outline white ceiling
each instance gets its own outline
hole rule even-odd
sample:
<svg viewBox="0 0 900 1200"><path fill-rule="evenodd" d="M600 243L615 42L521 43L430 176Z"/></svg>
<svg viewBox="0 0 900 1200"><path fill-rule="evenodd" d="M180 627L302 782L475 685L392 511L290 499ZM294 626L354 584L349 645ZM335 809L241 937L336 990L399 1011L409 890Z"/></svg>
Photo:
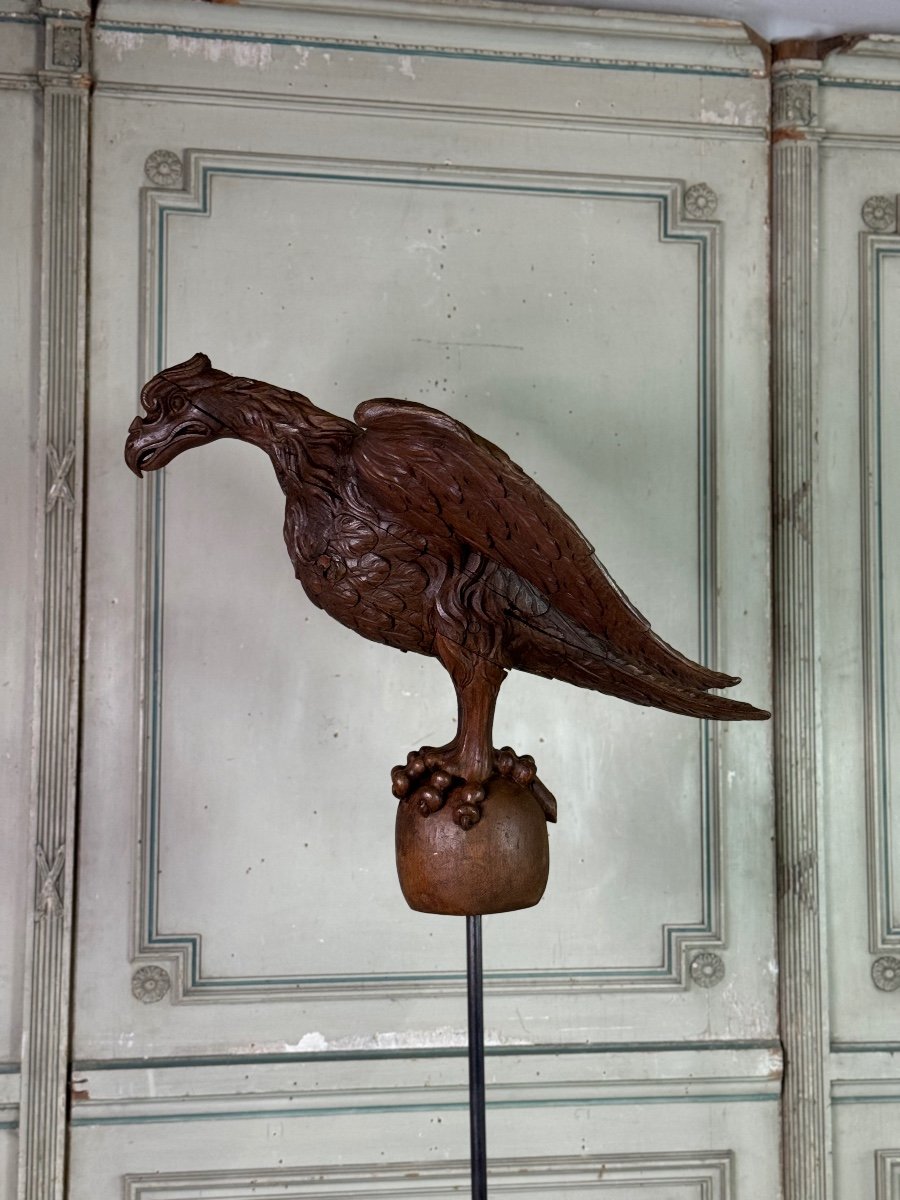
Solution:
<svg viewBox="0 0 900 1200"><path fill-rule="evenodd" d="M668 13L725 18L744 22L769 42L790 38L820 38L842 33L900 33L900 0L644 0L643 4L631 0L538 0L544 4L560 2L568 6Z"/></svg>

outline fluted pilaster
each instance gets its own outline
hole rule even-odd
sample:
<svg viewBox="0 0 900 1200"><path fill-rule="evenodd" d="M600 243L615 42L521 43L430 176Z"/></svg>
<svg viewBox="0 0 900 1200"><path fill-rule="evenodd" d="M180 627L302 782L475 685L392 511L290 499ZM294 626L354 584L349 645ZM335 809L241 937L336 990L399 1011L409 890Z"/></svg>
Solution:
<svg viewBox="0 0 900 1200"><path fill-rule="evenodd" d="M778 913L781 983L781 1026L786 1058L783 1117L784 1200L825 1200L830 1194L828 1099L825 1066L828 1050L823 937L820 891L821 843L817 741L817 678L814 591L813 487L816 414L816 298L819 141L816 125L817 61L776 62L773 83L772 211L773 245L773 445L774 666Z"/></svg>
<svg viewBox="0 0 900 1200"><path fill-rule="evenodd" d="M65 1174L66 1102L71 966L72 914L80 646L83 424L85 373L86 229L89 80L85 21L66 18L45 21L45 68L41 75L43 103L41 382L39 452L43 473L38 559L42 565L40 617L36 663L32 808L33 885L27 954L20 1124L19 1200L62 1200Z"/></svg>

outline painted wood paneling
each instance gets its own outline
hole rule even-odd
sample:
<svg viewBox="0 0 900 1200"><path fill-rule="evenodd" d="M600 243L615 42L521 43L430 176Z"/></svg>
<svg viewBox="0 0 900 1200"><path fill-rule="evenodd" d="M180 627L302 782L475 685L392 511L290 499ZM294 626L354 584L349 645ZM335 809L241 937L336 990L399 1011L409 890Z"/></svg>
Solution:
<svg viewBox="0 0 900 1200"><path fill-rule="evenodd" d="M745 674L743 695L765 704L768 687L767 86L761 54L736 26L422 5L347 14L344 10L101 4L94 39L91 398L80 910L72 1117L71 1196L244 1196L252 1185L293 1194L450 1194L466 1182L463 941L459 924L408 912L394 880L388 769L410 747L450 731L453 697L437 665L364 644L313 611L294 582L281 544L279 492L264 461L229 445L173 463L162 480L135 484L120 459L142 378L201 347L223 368L289 385L345 416L368 395L395 394L436 402L505 447L579 520L608 567L662 634L690 653ZM778 1053L768 728L714 729L522 677L506 683L497 720L504 739L533 752L563 802L548 895L538 909L486 921L489 1130L497 1190L511 1196L638 1188L652 1198L777 1193Z"/></svg>
<svg viewBox="0 0 900 1200"><path fill-rule="evenodd" d="M772 287L773 347L772 368L774 656L776 821L779 955L783 973L780 992L782 1036L787 1051L783 1114L785 1147L784 1187L787 1198L827 1195L830 1190L829 1137L826 1055L828 1027L824 982L826 954L819 902L822 891L818 727L814 582L814 538L810 510L815 452L818 327L816 319L817 239L819 224L819 145L817 84L806 61L777 61L773 81L772 213Z"/></svg>
<svg viewBox="0 0 900 1200"><path fill-rule="evenodd" d="M4 1189L4 1194L11 1196L15 1194L16 1180L18 1139L15 1132L0 1128L0 1184Z"/></svg>
<svg viewBox="0 0 900 1200"><path fill-rule="evenodd" d="M0 845L0 1063L17 1061L20 1055L26 906L24 901L28 862L28 820L32 746L30 708L34 646L35 581L34 559L37 458L35 452L37 417L35 408L22 400L36 394L38 377L39 245L39 162L34 151L39 113L36 89L36 27L31 23L8 20L0 14L0 122L6 155L22 169L0 174L0 274L4 281L8 312L17 314L15 322L4 321L0 330L0 351L4 365L0 386L0 407L4 413L5 433L0 442L0 504L4 513L4 535L0 541L0 576L3 580L3 618L0 636Z"/></svg>
<svg viewBox="0 0 900 1200"><path fill-rule="evenodd" d="M751 155L762 165L764 102L751 65L735 67L747 90L740 119L660 124L649 71L591 70L591 99L630 83L633 113L619 131L568 113L576 62L560 68L525 57L513 19L503 81L493 60L446 49L412 57L271 41L222 42L130 27L115 8L98 27L94 220L145 251L124 260L117 240L95 243L95 553L90 566L91 696L118 695L86 741L85 872L99 883L85 894L79 1053L197 1052L208 1044L207 1001L264 998L250 1032L243 1007L220 1011L216 1045L271 1045L397 1035L396 997L415 1031L458 1026L460 957L450 923L408 916L392 882L390 799L379 796L376 769L447 725L446 690L433 664L397 658L351 640L310 610L292 580L279 542L278 496L264 468L233 448L172 467L162 494L135 487L118 469L119 441L141 376L203 344L224 367L278 378L347 413L362 396L387 391L434 399L509 447L577 516L638 603L650 611L656 588L669 600L660 630L695 653L749 663L758 694L765 686L765 438L757 433L764 389L764 189L728 189L729 174ZM652 1021L660 1036L772 1036L770 916L739 898L746 879L723 875L727 835L756 848L755 879L767 879L765 731L743 729L725 745L712 730L526 680L510 681L499 718L513 740L542 749L547 777L571 780L571 819L555 849L557 901L489 926L496 1036L531 1041L603 1037L611 1024L632 1040ZM128 911L110 901L131 892L135 952L170 974L166 1006L133 1008L128 986ZM735 953L720 1001L686 985L686 951L728 941ZM310 65L301 140L292 99L269 99ZM159 148L175 155L181 171L149 187L144 161ZM110 863L103 844L127 842L136 821L144 840L135 864ZM755 489L758 504L747 556L729 552L729 528L749 529L745 497ZM697 207L686 181L707 183L719 196L714 221ZM346 811L307 786L313 778L361 799ZM544 113L507 120L533 88L542 78ZM447 106L441 74L452 64L467 112ZM761 339L730 350L727 328L751 322ZM218 650L217 629L242 630L234 658ZM618 903L624 878L643 880L640 904ZM638 737L642 770L611 750ZM218 54L217 85L198 91L197 60L211 72ZM138 496L145 509L135 524L114 521ZM109 962L119 962L118 997L109 1008ZM149 670L127 684L136 644ZM135 776L140 727L147 733L142 777ZM266 82L248 105L246 71ZM726 929L728 905L752 915ZM296 648L296 663L274 649L279 638ZM624 1025L617 992L634 992ZM594 914L582 927L570 927L573 909ZM343 853L350 837L369 853ZM683 91L670 79L674 114Z"/></svg>
<svg viewBox="0 0 900 1200"><path fill-rule="evenodd" d="M72 1200L123 1195L134 1196L190 1200L199 1195L241 1200L280 1193L327 1200L333 1195L430 1196L465 1194L468 1188L466 1114L461 1111L438 1113L423 1111L378 1116L348 1115L312 1122L281 1120L211 1121L199 1128L192 1124L82 1129L73 1141ZM659 1200L725 1199L745 1194L777 1195L776 1158L759 1159L758 1147L775 1135L776 1105L667 1105L556 1110L539 1105L507 1111L488 1110L488 1136L492 1151L491 1193L513 1197L575 1195L620 1196L633 1193ZM638 1148L628 1154L617 1148L634 1141ZM165 1138L165 1166L160 1159L160 1137ZM394 1158L388 1146L407 1156Z"/></svg>
<svg viewBox="0 0 900 1200"><path fill-rule="evenodd" d="M59 11L44 14L41 28L40 209L39 362L37 453L38 512L35 543L37 639L31 719L33 746L28 831L21 1098L19 1116L19 1200L62 1200L65 1183L66 1112L71 1004L75 831L80 702L84 418L85 414L89 39L84 17Z"/></svg>
<svg viewBox="0 0 900 1200"><path fill-rule="evenodd" d="M2 250L23 320L7 338L1 482L14 530L0 550L11 593L2 671L11 699L0 763L0 922L0 1190L12 1175L21 1120L20 1195L62 1196L80 565L81 419L90 414L78 922L70 1196L150 1198L453 1194L466 1187L463 937L456 923L409 913L394 882L388 769L410 747L450 732L453 696L437 665L364 644L313 611L293 580L281 542L279 493L264 461L227 444L189 456L140 486L125 472L120 449L142 379L201 348L220 366L298 388L345 416L367 395L398 394L437 403L502 445L577 517L605 563L666 639L746 679L740 695L765 705L775 646L777 814L772 802L770 728L711 729L522 676L505 684L497 735L534 755L561 802L549 892L537 910L486 920L489 1134L498 1195L777 1196L781 1063L776 984L789 1066L783 1109L786 1200L898 1200L896 1067L900 923L891 747L896 733L896 488L900 241L896 217L898 42L883 38L775 67L773 204L768 196L769 65L740 26L671 18L419 3L210 5L103 0L93 23L90 100L80 0L56 10L8 0L0 32L0 121L25 171L4 176ZM82 403L83 243L88 106L92 115L90 404ZM774 221L774 529L769 526L768 220ZM769 632L770 554L774 562L776 638ZM776 877L781 947L774 947Z"/></svg>

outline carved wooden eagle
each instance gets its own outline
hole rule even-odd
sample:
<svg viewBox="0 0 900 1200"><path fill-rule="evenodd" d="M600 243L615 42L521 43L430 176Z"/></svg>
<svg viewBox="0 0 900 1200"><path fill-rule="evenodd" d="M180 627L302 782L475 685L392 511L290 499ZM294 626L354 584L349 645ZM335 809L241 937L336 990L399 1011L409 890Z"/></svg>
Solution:
<svg viewBox="0 0 900 1200"><path fill-rule="evenodd" d="M412 752L406 765L392 770L395 796L409 796L424 815L451 803L456 823L467 829L480 819L486 781L498 772L532 788L550 820L555 818L555 800L537 778L532 758L492 748L493 713L499 688L509 670L517 669L692 717L726 720L765 719L769 713L709 690L732 686L740 680L693 662L658 637L595 557L591 546L565 512L500 449L448 415L422 404L396 399L371 399L355 409L355 423L325 412L297 393L214 369L206 355L196 354L188 361L160 372L142 390L144 415L131 422L125 460L136 473L162 467L187 448L230 436L254 444L269 455L286 499L284 537L298 579L312 602L355 632L395 648L437 657L451 675L458 699L458 733L448 745Z"/></svg>

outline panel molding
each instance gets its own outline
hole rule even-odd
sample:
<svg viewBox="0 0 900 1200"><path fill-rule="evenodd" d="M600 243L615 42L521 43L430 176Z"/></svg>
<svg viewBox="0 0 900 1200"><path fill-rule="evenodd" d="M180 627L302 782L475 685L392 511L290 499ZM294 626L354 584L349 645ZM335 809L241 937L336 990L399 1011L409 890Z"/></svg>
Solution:
<svg viewBox="0 0 900 1200"><path fill-rule="evenodd" d="M289 1196L311 1200L365 1196L396 1200L402 1197L457 1196L469 1190L470 1168L467 1162L454 1161L437 1163L414 1162L346 1167L320 1166L306 1168L217 1171L125 1176L123 1200L266 1200ZM528 1197L542 1186L552 1195L586 1191L621 1196L623 1186L631 1184L652 1196L657 1187L664 1188L666 1197L681 1194L694 1200L730 1200L734 1195L734 1162L730 1152L688 1153L651 1155L572 1156L492 1160L488 1170L491 1194Z"/></svg>
<svg viewBox="0 0 900 1200"><path fill-rule="evenodd" d="M112 98L172 103L219 105L234 109L247 108L455 123L549 129L578 129L588 132L607 132L721 141L768 142L768 130L762 125L736 125L723 122L674 120L547 111L526 111L439 102L391 100L379 101L347 100L339 97L242 91L144 82L138 83L98 82L94 94Z"/></svg>
<svg viewBox="0 0 900 1200"><path fill-rule="evenodd" d="M897 898L893 893L892 874L894 851L892 845L893 801L890 776L890 733L887 722L884 604L884 548L882 522L883 480L882 466L883 308L882 268L886 260L900 257L900 236L891 231L896 222L896 199L893 215L886 205L883 220L875 221L888 229L860 232L860 283L861 481L863 617L863 662L865 705L867 890L869 915L869 949L873 955L900 947L900 924L897 919Z"/></svg>
<svg viewBox="0 0 900 1200"><path fill-rule="evenodd" d="M412 1049L380 1053L357 1051L290 1056L286 1061L254 1062L252 1072L240 1061L206 1064L195 1062L107 1067L94 1063L72 1070L72 1125L123 1125L211 1119L270 1119L424 1111L465 1111L468 1107L464 1044L457 1049L418 1054ZM486 1101L491 1109L586 1107L656 1103L678 1104L779 1102L782 1063L778 1048L734 1048L700 1052L672 1047L650 1060L643 1050L602 1054L587 1051L566 1053L509 1046L500 1055L488 1047L489 1076ZM465 1043L465 1032L459 1030L459 1043Z"/></svg>
<svg viewBox="0 0 900 1200"><path fill-rule="evenodd" d="M719 333L717 315L719 225L713 221L683 217L686 186L681 180L456 167L391 162L190 150L185 153L184 188L144 188L143 303L145 336L142 378L150 377L166 365L167 239L171 223L180 216L211 217L214 181L219 176L438 189L460 189L654 204L658 210L658 241L695 244L698 267L698 492L700 497L697 532L700 565L698 631L701 660L714 666L716 631L715 439ZM133 961L173 962L172 1002L215 1002L293 996L328 1000L347 995L462 994L466 981L462 972L317 975L269 977L212 977L203 974L201 933L161 932L158 920L161 724L164 598L165 472L161 470L142 488L143 524L139 552L144 583L138 654L142 664L140 705L142 733L138 783L140 840L135 876ZM662 964L620 968L518 970L486 973L487 992L682 989L690 979L685 957L693 948L723 944L722 856L718 773L719 729L699 722L701 916L697 922L665 924L661 930Z"/></svg>
<svg viewBox="0 0 900 1200"><path fill-rule="evenodd" d="M514 61L526 65L567 67L764 79L767 71L763 51L740 23L657 14L598 12L587 14L571 9L522 8L472 3L397 3L381 0L366 5L327 0L291 7L266 3L241 4L241 12L192 12L189 25L170 19L171 5L162 0L105 0L97 38L121 33L143 38L180 36L193 41L242 42L247 44L300 46L331 51L463 58L481 61Z"/></svg>
<svg viewBox="0 0 900 1200"><path fill-rule="evenodd" d="M20 1070L19 1064L13 1063L0 1063L0 1130L16 1130L19 1124Z"/></svg>
<svg viewBox="0 0 900 1200"><path fill-rule="evenodd" d="M900 1078L856 1078L835 1080L831 1087L832 1103L837 1104L880 1104L900 1102Z"/></svg>
<svg viewBox="0 0 900 1200"><path fill-rule="evenodd" d="M891 1150L886 1149L875 1151L875 1169L876 1183L875 1200L900 1200L900 1150Z"/></svg>
<svg viewBox="0 0 900 1200"><path fill-rule="evenodd" d="M42 464L37 556L41 571L37 621L32 786L30 921L26 947L23 1052L21 1086L18 1194L21 1200L62 1200L66 1158L66 1101L70 1014L79 698L85 360L89 76L87 21L42 14L44 39L43 109L40 428L37 457Z"/></svg>

